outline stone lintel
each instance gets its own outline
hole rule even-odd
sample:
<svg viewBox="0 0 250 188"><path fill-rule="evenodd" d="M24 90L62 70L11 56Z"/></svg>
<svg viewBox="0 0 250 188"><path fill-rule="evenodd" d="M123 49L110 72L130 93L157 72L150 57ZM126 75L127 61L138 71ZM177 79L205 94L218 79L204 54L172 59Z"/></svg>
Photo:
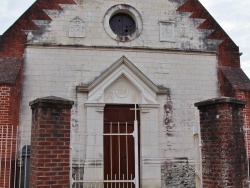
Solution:
<svg viewBox="0 0 250 188"><path fill-rule="evenodd" d="M47 107L62 108L71 109L73 104L74 104L74 101L73 101L66 99L58 97L52 96L47 96L49 97L38 98L30 102L29 105L30 105L32 109L36 107Z"/></svg>
<svg viewBox="0 0 250 188"><path fill-rule="evenodd" d="M240 105L246 105L247 102L243 100L239 100L234 98L228 97L217 97L219 98L214 98L210 99L195 103L194 105L197 107L199 107L211 105L221 104L224 103L228 103Z"/></svg>

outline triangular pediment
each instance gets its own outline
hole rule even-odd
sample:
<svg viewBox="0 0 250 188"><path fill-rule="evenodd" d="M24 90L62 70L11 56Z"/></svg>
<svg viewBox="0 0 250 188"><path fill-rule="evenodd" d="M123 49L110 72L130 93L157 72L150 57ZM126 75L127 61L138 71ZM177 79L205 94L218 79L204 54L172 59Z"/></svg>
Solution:
<svg viewBox="0 0 250 188"><path fill-rule="evenodd" d="M135 102L139 103L148 104L146 103L156 104L156 94L163 94L168 92L168 88L158 87L130 61L124 56L123 56L105 71L90 84L83 85L81 86L77 86L77 92L88 92L88 102L93 103L112 103L110 102L119 103L135 103Z"/></svg>

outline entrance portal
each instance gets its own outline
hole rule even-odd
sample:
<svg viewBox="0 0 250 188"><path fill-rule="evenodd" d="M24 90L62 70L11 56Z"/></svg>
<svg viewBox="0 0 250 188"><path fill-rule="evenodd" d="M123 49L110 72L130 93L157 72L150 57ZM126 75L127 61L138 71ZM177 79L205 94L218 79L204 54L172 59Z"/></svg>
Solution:
<svg viewBox="0 0 250 188"><path fill-rule="evenodd" d="M105 179L104 187L107 188L114 187L135 188L135 176L136 170L135 163L136 159L135 150L135 137L139 138L140 113L137 110L138 131L138 135L134 135L134 130L135 112L134 105L106 105L104 109L104 181ZM139 164L137 168L139 169Z"/></svg>

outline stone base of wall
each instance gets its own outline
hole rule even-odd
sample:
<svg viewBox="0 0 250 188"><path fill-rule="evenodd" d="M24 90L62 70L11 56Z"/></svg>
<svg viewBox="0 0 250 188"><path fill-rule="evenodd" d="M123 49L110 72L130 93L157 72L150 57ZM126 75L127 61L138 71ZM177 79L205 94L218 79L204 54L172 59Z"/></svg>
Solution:
<svg viewBox="0 0 250 188"><path fill-rule="evenodd" d="M162 182L162 188L195 188L195 165L191 164L189 164L188 159L182 158L177 158L176 161L165 162L165 164L163 164L161 168Z"/></svg>

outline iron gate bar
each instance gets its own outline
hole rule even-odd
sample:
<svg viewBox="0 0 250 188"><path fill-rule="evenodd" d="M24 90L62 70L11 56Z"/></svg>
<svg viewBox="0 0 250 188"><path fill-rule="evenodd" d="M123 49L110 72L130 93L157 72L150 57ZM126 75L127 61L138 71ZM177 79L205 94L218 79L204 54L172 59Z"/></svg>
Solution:
<svg viewBox="0 0 250 188"><path fill-rule="evenodd" d="M16 188L27 187L28 179L27 168L30 168L26 165L27 163L27 147L24 152L23 163L22 162L22 155L21 146L25 144L29 144L30 142L30 138L29 136L25 137L23 133L24 133L23 128L22 130L19 126L7 125L0 125L0 172L1 176L0 176L2 184L1 183L2 187L7 188L13 187ZM25 173L21 173L23 168L24 172ZM20 180L24 180L23 182Z"/></svg>
<svg viewBox="0 0 250 188"><path fill-rule="evenodd" d="M113 166L112 161L114 160L112 158L113 154L112 156L112 151L113 145L112 138L110 135L110 157L111 171L111 177L113 173ZM110 132L112 132L112 121L110 124ZM116 176L115 174L115 178L116 180ZM109 179L108 176L107 179Z"/></svg>
<svg viewBox="0 0 250 188"><path fill-rule="evenodd" d="M139 188L139 150L138 146L139 148L138 132L138 128L137 113L137 107L135 103L135 114L134 129L134 133L133 131L134 135L133 135L134 137L134 141L135 145L134 143L135 147L134 145L135 153L135 188Z"/></svg>
<svg viewBox="0 0 250 188"><path fill-rule="evenodd" d="M117 122L117 124L114 124L114 122L109 122L110 124L110 133L103 133L103 136L110 136L110 164L111 174L110 178L108 173L106 177L107 179L108 180L98 181L97 182L107 183L111 183L111 187L112 187L112 183L122 183L124 187L124 183L132 183L135 184L135 179L132 179L132 173L131 176L131 180L129 180L128 175L129 177L128 170L128 157L126 157L126 164L127 180L123 180L125 179L125 175L123 174L121 174L121 136L126 136L126 156L128 156L128 141L127 136L134 136L134 132L132 133L128 133L128 124L126 121L125 125L126 129L126 133L121 133L121 126L120 122ZM112 179L113 173L113 164L112 160L113 155L112 153L113 143L113 139L112 141L113 136L118 136L118 166L119 170L118 173L119 174L114 174L115 178L116 179ZM112 133L113 131L112 127L114 126L112 125L117 125L118 131L118 133ZM117 175L118 175L118 179L117 180ZM87 182L86 180L85 182ZM116 188L116 184L115 185ZM120 184L119 185L120 188Z"/></svg>
<svg viewBox="0 0 250 188"><path fill-rule="evenodd" d="M103 134L103 136L134 136L134 133L129 133L127 134Z"/></svg>
<svg viewBox="0 0 250 188"><path fill-rule="evenodd" d="M85 182L78 180L74 180L74 183L135 183L135 179L131 179L133 180L106 180L100 181L102 180L97 181L99 180L95 180L83 181Z"/></svg>

